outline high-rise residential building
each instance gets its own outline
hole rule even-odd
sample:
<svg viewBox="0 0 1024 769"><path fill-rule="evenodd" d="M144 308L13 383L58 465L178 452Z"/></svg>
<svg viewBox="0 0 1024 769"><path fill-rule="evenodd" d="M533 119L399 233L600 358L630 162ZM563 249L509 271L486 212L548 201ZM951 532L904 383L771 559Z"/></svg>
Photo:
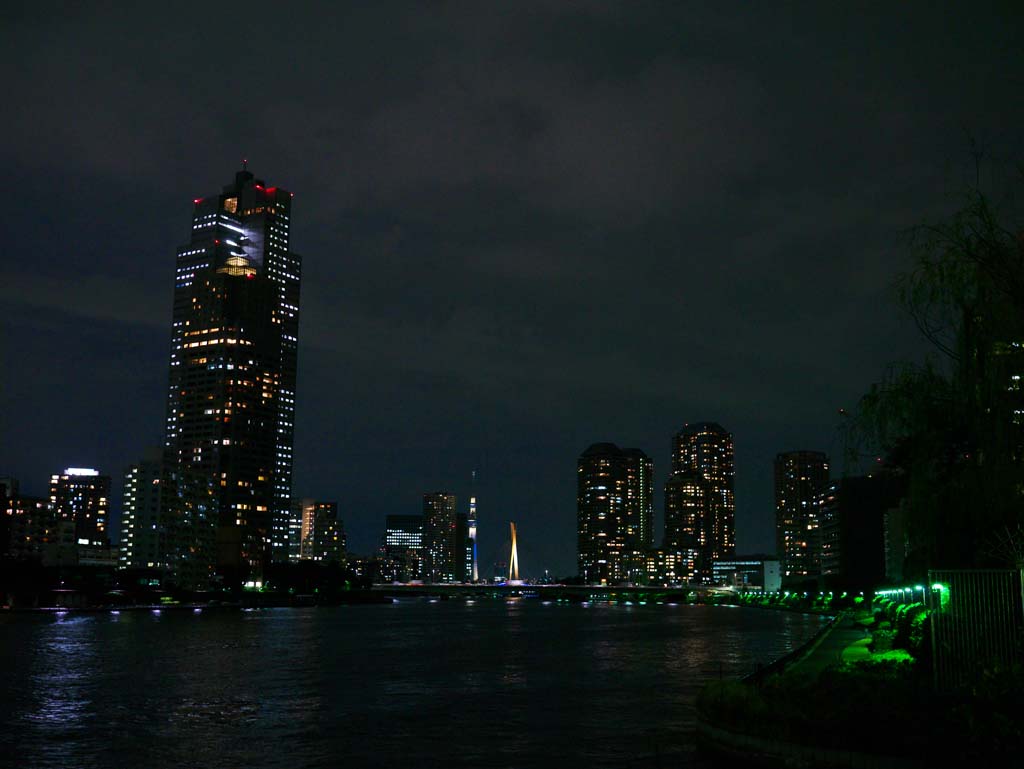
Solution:
<svg viewBox="0 0 1024 769"><path fill-rule="evenodd" d="M823 452L800 450L780 453L776 456L774 466L774 480L776 515L776 550L784 578L816 576L820 571L818 538L820 534L817 517L817 500L829 481L829 466L827 457Z"/></svg>
<svg viewBox="0 0 1024 769"><path fill-rule="evenodd" d="M429 583L452 582L456 580L456 564L462 562L456 553L457 513L457 500L455 495L442 492L426 493L423 498L423 532L422 547L423 579Z"/></svg>
<svg viewBox="0 0 1024 769"><path fill-rule="evenodd" d="M674 438L672 456L672 473L666 486L666 537L672 532L694 531L698 556L696 566L698 578L709 582L712 578L712 565L714 561L733 557L735 553L734 445L732 435L717 423L687 424ZM678 507L678 515L683 517L682 521L673 519L677 512L668 508L670 486L672 491L687 492L686 502ZM692 482L701 487L698 510L695 525L688 525L686 519L690 515L691 505L697 502L694 492L688 491ZM681 487L676 481L683 478Z"/></svg>
<svg viewBox="0 0 1024 769"><path fill-rule="evenodd" d="M50 505L56 520L74 524L74 541L78 546L79 558L88 557L92 551L109 550L110 546L107 527L111 478L91 468L68 468L62 473L52 475L50 481Z"/></svg>
<svg viewBox="0 0 1024 769"><path fill-rule="evenodd" d="M653 542L653 464L644 452L638 449L621 449L613 443L595 443L580 455L577 465L577 545L579 574L587 582L593 584L614 584L632 579L634 571L646 572L645 555Z"/></svg>
<svg viewBox="0 0 1024 769"><path fill-rule="evenodd" d="M225 585L259 582L270 559L287 560L291 497L301 258L289 249L292 195L283 188L268 186L244 168L220 193L195 199L190 241L178 249L174 296L165 447L164 499L161 506L165 553L173 576L182 584L202 587L215 575Z"/></svg>
<svg viewBox="0 0 1024 769"><path fill-rule="evenodd" d="M708 485L700 474L687 470L680 470L671 475L665 485L665 530L662 551L675 557L671 573L672 581L683 583L691 583L697 580L697 566L702 552L701 545L707 535L705 527L708 520Z"/></svg>
<svg viewBox="0 0 1024 769"><path fill-rule="evenodd" d="M338 518L337 502L316 502L314 506L313 535L313 560L325 562L334 562L344 565L346 558L346 541L343 522Z"/></svg>
<svg viewBox="0 0 1024 769"><path fill-rule="evenodd" d="M120 562L121 568L146 568L167 569L168 565L162 556L160 524L161 482L163 471L163 451L157 448L146 451L141 461L130 466L125 472L122 499Z"/></svg>
<svg viewBox="0 0 1024 769"><path fill-rule="evenodd" d="M297 563L303 561L335 562L344 565L347 559L346 540L343 521L338 517L337 503L309 498L294 498L292 502L288 525L286 562Z"/></svg>
<svg viewBox="0 0 1024 769"><path fill-rule="evenodd" d="M627 478L626 487L626 548L635 552L643 552L653 547L653 462L642 450L635 448L623 448Z"/></svg>
<svg viewBox="0 0 1024 769"><path fill-rule="evenodd" d="M386 526L382 555L387 567L387 577L391 580L403 582L421 578L422 545L423 539L423 517L419 515L387 515Z"/></svg>

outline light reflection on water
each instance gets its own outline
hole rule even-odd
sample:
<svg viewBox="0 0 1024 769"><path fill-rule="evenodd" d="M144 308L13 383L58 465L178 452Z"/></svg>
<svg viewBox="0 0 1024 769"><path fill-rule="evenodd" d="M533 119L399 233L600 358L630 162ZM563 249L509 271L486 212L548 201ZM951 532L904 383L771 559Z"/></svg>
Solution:
<svg viewBox="0 0 1024 769"><path fill-rule="evenodd" d="M0 648L7 663L0 668L0 761L19 755L18 766L59 767L270 766L274 767L387 766L559 766L698 765L691 743L694 696L708 678L740 675L783 654L819 629L820 618L756 610L682 606L543 605L538 602L404 602L392 605L243 612L228 611L0 616Z"/></svg>
<svg viewBox="0 0 1024 769"><path fill-rule="evenodd" d="M74 730L83 728L89 715L88 683L94 663L95 651L90 630L94 617L60 613L53 623L47 626L39 639L40 653L34 656L30 668L30 690L34 696L34 701L24 718L40 725L41 729Z"/></svg>

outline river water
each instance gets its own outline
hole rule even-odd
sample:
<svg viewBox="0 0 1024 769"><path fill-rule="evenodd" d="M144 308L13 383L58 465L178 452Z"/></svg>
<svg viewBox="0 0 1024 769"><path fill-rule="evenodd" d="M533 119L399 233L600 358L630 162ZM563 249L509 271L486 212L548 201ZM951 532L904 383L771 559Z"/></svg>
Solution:
<svg viewBox="0 0 1024 769"><path fill-rule="evenodd" d="M745 608L674 605L603 605L408 600L390 605L298 609L131 612L88 614L7 614L0 617L0 765L24 767L212 767L543 767L704 766L692 743L695 696L706 680L743 674L782 655L812 636L825 620L818 617Z"/></svg>

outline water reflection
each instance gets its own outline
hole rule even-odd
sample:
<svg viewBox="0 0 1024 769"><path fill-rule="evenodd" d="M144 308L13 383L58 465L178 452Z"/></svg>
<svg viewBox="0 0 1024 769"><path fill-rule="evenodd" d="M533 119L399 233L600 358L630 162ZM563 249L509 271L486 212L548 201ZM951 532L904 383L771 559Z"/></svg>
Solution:
<svg viewBox="0 0 1024 769"><path fill-rule="evenodd" d="M38 643L27 660L29 700L23 714L24 722L53 747L54 741L75 739L87 730L91 715L92 693L90 685L95 674L95 661L96 649L93 640L94 617L64 613L57 613L53 620L39 627Z"/></svg>
<svg viewBox="0 0 1024 769"><path fill-rule="evenodd" d="M817 630L819 619L770 612L685 606L543 605L539 602L405 602L380 606L248 612L216 611L84 615L0 617L0 648L6 660L18 660L0 671L0 698L7 712L0 716L0 754L30 756L23 766L54 767L271 767L388 766L400 761L418 767L532 766L553 763L567 766L684 765L692 760L693 699L704 679L742 673L781 654Z"/></svg>

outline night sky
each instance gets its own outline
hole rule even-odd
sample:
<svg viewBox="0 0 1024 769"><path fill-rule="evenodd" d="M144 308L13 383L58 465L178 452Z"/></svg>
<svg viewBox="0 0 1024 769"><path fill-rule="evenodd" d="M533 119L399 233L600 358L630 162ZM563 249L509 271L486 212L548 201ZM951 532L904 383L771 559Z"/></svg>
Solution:
<svg viewBox="0 0 1024 769"><path fill-rule="evenodd" d="M31 2L0 11L5 104L0 155L5 173L1 283L0 474L20 477L24 493L44 494L49 474L68 466L93 466L114 476L117 514L122 468L162 440L175 248L189 241L192 198L219 192L246 158L257 176L295 192L291 247L304 256L295 456L295 495L337 500L354 552L367 554L378 544L387 513L417 513L424 490L453 490L465 511L471 469L480 468L481 560L487 575L515 519L523 572L575 573L575 458L593 441L645 449L655 462L657 539L671 436L686 422L718 421L735 434L738 551L773 550L772 458L779 450L824 449L842 470L839 407L850 408L892 360L924 353L911 320L896 307L890 282L907 264L906 229L950 210L974 172L969 136L997 163L1017 158L1024 120L1022 16L1016 5L854 4L557 3L384 4L299 10L291 3L120 4L100 9Z"/></svg>

